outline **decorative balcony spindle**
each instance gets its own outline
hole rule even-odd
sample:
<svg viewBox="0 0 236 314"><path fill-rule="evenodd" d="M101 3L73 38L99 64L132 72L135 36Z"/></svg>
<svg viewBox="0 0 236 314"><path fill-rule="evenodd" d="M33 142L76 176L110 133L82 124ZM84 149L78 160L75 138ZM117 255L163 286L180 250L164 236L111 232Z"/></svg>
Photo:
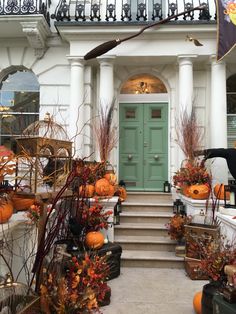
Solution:
<svg viewBox="0 0 236 314"><path fill-rule="evenodd" d="M137 7L137 20L138 22L141 18L144 21L148 20L147 19L146 1L147 0L140 0L143 2L139 2L139 0L138 0Z"/></svg>
<svg viewBox="0 0 236 314"><path fill-rule="evenodd" d="M130 21L132 20L131 9L131 4L129 1L129 3L125 1L125 2L124 4L124 0L122 0L122 11L121 20L124 21Z"/></svg>
<svg viewBox="0 0 236 314"><path fill-rule="evenodd" d="M199 18L199 20L208 20L208 22L211 18L211 16L209 10L209 1L207 0L203 1L199 0L199 5L204 5L205 7L204 9L200 11Z"/></svg>
<svg viewBox="0 0 236 314"><path fill-rule="evenodd" d="M75 19L76 21L83 20L81 21L86 21L85 14L85 2L86 0L82 3L81 4L81 0L77 0L76 2L75 9Z"/></svg>
<svg viewBox="0 0 236 314"><path fill-rule="evenodd" d="M193 2L193 0L189 1L184 0L184 10L186 11L192 9L194 7ZM193 20L194 18L194 11L190 12L189 12L185 14L184 13L183 19L186 20L188 19Z"/></svg>
<svg viewBox="0 0 236 314"><path fill-rule="evenodd" d="M97 1L96 0L92 0L91 3L90 19L91 21L98 20L96 21L101 21L100 9L101 5L101 0Z"/></svg>
<svg viewBox="0 0 236 314"><path fill-rule="evenodd" d="M174 2L176 3L172 2L170 4L170 0L168 0L168 17L171 16L178 14L178 9L177 0ZM175 20L178 20L178 17L176 17Z"/></svg>
<svg viewBox="0 0 236 314"><path fill-rule="evenodd" d="M67 0L61 0L59 3L57 8L56 9L55 17L57 21L62 21L66 20L68 21L72 20L70 18L70 13L69 13L70 8L70 4L71 3L67 4ZM53 19L53 16L52 17Z"/></svg>
<svg viewBox="0 0 236 314"><path fill-rule="evenodd" d="M107 0L106 9L107 7L106 14L106 21L109 21L111 19L112 21L116 21L116 0L112 1L114 2L112 3L108 0ZM109 2L111 3L108 3Z"/></svg>
<svg viewBox="0 0 236 314"><path fill-rule="evenodd" d="M152 18L153 22L155 20L162 20L163 18L163 13L162 9L163 5L162 0L157 1L153 0L153 9Z"/></svg>

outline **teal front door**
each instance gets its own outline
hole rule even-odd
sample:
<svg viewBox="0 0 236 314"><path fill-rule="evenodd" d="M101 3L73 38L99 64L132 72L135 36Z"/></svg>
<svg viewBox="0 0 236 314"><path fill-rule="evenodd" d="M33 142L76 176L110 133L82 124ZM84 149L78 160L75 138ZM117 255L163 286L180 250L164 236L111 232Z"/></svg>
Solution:
<svg viewBox="0 0 236 314"><path fill-rule="evenodd" d="M147 190L162 191L164 181L166 181L168 176L168 107L167 103L144 103L140 104L130 103L132 104L120 103L119 118L119 127L120 131L119 142L119 179L125 181L128 190Z"/></svg>

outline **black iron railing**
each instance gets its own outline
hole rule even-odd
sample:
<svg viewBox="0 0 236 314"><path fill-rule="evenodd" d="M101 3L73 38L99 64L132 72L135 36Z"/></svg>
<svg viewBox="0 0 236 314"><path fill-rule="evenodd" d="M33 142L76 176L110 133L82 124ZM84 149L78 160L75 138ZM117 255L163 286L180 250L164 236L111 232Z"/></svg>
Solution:
<svg viewBox="0 0 236 314"><path fill-rule="evenodd" d="M50 17L59 21L70 21L89 22L93 21L100 22L113 22L118 21L129 22L134 21L134 22L162 20L166 17L178 14L180 12L191 9L194 7L201 5L205 5L205 9L200 11L196 11L183 15L182 20L187 20L191 21L196 20L208 21L216 19L216 9L214 1L210 0L211 6L209 6L209 0L124 0L120 1L112 0L89 0L91 1L83 0L60 0L54 14Z"/></svg>
<svg viewBox="0 0 236 314"><path fill-rule="evenodd" d="M0 16L3 15L22 15L39 14L43 14L47 21L49 25L50 23L50 15L48 10L50 6L50 0L44 0L46 1L38 0L0 0Z"/></svg>

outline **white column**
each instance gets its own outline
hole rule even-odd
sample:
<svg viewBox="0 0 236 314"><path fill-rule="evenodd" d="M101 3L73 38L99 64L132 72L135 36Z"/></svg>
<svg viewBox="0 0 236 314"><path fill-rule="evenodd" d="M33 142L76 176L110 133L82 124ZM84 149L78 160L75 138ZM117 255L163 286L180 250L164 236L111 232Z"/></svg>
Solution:
<svg viewBox="0 0 236 314"><path fill-rule="evenodd" d="M214 55L211 60L211 90L210 123L210 142L211 148L227 148L227 110L226 87L226 67L224 61L217 62ZM228 180L228 170L227 165L225 159L221 158L216 158L211 166L213 175L214 183L218 182L227 184Z"/></svg>
<svg viewBox="0 0 236 314"><path fill-rule="evenodd" d="M70 102L69 119L69 123L70 137L74 144L75 156L83 157L84 154L83 149L83 142L84 110L84 103L85 99L84 90L84 61L83 57L77 57L69 56L68 58L71 64L71 79Z"/></svg>
<svg viewBox="0 0 236 314"><path fill-rule="evenodd" d="M100 84L99 93L100 93L99 98L100 106L104 107L105 108L110 105L113 100L114 96L114 78L113 61L115 57L113 56L109 56L105 57L101 57L97 58L100 64Z"/></svg>
<svg viewBox="0 0 236 314"><path fill-rule="evenodd" d="M92 116L93 105L92 88L92 67L90 66L85 66L85 79L84 77L85 85L85 93L84 114L84 126L85 124L84 131L84 135L85 133L84 140L84 155L85 157L89 157L92 153L92 144L93 144L92 140L94 133L93 135L94 129L93 131L94 120ZM96 156L92 155L89 159L94 161L95 157Z"/></svg>
<svg viewBox="0 0 236 314"><path fill-rule="evenodd" d="M189 115L191 113L193 104L193 61L192 63L193 58L196 58L196 55L186 56L187 55L183 56L178 56L179 72L179 102L178 106L177 115L179 118L186 110ZM178 161L180 167L182 162L186 157L180 148L179 147Z"/></svg>
<svg viewBox="0 0 236 314"><path fill-rule="evenodd" d="M179 112L181 112L186 109L188 113L190 113L192 109L193 99L193 64L192 59L197 57L195 56L178 56L179 70Z"/></svg>

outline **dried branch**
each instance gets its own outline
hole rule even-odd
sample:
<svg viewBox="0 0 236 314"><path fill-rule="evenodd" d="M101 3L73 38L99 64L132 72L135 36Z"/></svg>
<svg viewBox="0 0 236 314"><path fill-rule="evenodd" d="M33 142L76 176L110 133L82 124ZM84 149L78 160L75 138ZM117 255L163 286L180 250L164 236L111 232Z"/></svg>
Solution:
<svg viewBox="0 0 236 314"><path fill-rule="evenodd" d="M193 110L189 114L186 109L180 114L180 118L176 120L176 132L177 138L176 140L179 146L185 155L187 159L192 160L194 160L195 156L194 157L194 152L200 149L203 137L203 133L198 124L196 117L195 111Z"/></svg>
<svg viewBox="0 0 236 314"><path fill-rule="evenodd" d="M101 108L100 113L97 119L94 127L94 131L97 144L99 150L100 156L101 161L108 161L110 153L115 146L117 142L118 138L116 132L116 128L112 127L112 123L115 105L115 100L113 100L110 106L105 108Z"/></svg>

